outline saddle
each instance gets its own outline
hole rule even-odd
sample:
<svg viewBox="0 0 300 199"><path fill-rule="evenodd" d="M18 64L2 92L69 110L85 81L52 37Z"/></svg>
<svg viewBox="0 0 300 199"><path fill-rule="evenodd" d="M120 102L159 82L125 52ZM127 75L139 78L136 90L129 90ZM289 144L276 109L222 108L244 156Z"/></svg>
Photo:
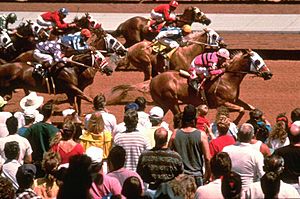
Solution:
<svg viewBox="0 0 300 199"><path fill-rule="evenodd" d="M152 47L153 51L163 56L164 58L169 60L173 54L177 49L178 48L169 48L169 46L165 44L161 41L156 40L152 43Z"/></svg>

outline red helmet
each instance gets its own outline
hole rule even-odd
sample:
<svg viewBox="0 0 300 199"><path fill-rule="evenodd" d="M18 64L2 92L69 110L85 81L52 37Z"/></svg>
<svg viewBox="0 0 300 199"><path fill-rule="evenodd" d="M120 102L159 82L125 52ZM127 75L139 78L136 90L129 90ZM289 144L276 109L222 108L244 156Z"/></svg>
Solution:
<svg viewBox="0 0 300 199"><path fill-rule="evenodd" d="M173 0L168 4L172 7L177 8L178 6L179 5L177 1Z"/></svg>
<svg viewBox="0 0 300 199"><path fill-rule="evenodd" d="M86 29L82 29L81 31L81 35L87 37L85 38L90 38L91 37L91 33L90 30Z"/></svg>

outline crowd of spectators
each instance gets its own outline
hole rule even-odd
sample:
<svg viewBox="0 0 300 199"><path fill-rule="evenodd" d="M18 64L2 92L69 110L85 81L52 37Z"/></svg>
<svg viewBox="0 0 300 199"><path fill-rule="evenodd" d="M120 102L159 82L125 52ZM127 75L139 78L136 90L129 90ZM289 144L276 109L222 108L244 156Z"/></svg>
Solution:
<svg viewBox="0 0 300 199"><path fill-rule="evenodd" d="M53 198L62 199L69 198L80 199L123 198L134 199L169 198L173 199L230 198L300 198L300 186L300 108L295 108L290 114L291 120L283 113L278 114L274 126L267 120L261 110L257 109L250 111L248 122L238 125L230 120L230 114L227 108L222 106L218 108L214 121L210 122L206 117L209 110L206 105L194 106L189 104L185 106L181 115L176 117L173 126L164 121L164 110L158 106L152 107L150 111L146 113L146 101L143 97L139 97L134 101L125 105L123 121L118 124L115 116L106 109L105 105L106 101L105 96L101 93L95 96L93 103L94 111L86 115L82 122L74 109L67 109L62 112L64 121L59 125L54 125L51 120L54 107L53 101L44 102L44 98L33 92L20 101L21 112L12 113L3 111L7 102L0 96L0 198L6 199L15 198L19 199L38 198L48 199Z"/></svg>

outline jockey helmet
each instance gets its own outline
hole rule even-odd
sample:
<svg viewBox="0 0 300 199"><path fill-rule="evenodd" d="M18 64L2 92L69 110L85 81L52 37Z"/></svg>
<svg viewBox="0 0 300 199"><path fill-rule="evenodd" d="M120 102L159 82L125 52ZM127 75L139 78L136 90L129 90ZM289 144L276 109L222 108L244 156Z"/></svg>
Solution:
<svg viewBox="0 0 300 199"><path fill-rule="evenodd" d="M217 55L226 59L230 59L230 54L228 50L224 48L220 48L217 52Z"/></svg>
<svg viewBox="0 0 300 199"><path fill-rule="evenodd" d="M15 22L17 19L17 17L15 13L9 13L7 17L7 22L11 23L15 23Z"/></svg>
<svg viewBox="0 0 300 199"><path fill-rule="evenodd" d="M65 16L67 16L69 12L67 8L60 8L58 11L59 13Z"/></svg>
<svg viewBox="0 0 300 199"><path fill-rule="evenodd" d="M81 35L87 37L85 38L90 38L91 37L91 33L90 30L86 29L82 29L81 31Z"/></svg>
<svg viewBox="0 0 300 199"><path fill-rule="evenodd" d="M190 25L186 24L182 27L182 30L187 33L191 33L192 31L192 29Z"/></svg>
<svg viewBox="0 0 300 199"><path fill-rule="evenodd" d="M177 1L173 0L168 4L172 7L177 8L178 6L179 5Z"/></svg>

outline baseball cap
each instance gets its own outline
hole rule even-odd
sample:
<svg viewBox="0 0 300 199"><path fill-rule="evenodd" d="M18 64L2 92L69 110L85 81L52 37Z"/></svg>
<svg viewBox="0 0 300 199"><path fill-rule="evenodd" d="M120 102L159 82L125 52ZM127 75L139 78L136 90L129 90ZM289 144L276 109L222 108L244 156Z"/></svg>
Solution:
<svg viewBox="0 0 300 199"><path fill-rule="evenodd" d="M19 167L18 168L16 175L17 178L26 178L30 177L34 178L34 177L36 173L36 166L32 164L24 164Z"/></svg>
<svg viewBox="0 0 300 199"><path fill-rule="evenodd" d="M155 106L150 110L149 114L152 118L156 118L160 119L163 118L164 114L164 113L163 109L157 106Z"/></svg>
<svg viewBox="0 0 300 199"><path fill-rule="evenodd" d="M86 155L90 157L92 160L92 162L97 163L101 163L103 158L103 149L93 146L89 147L86 151Z"/></svg>
<svg viewBox="0 0 300 199"><path fill-rule="evenodd" d="M131 103L126 104L125 108L125 112L130 109L136 110L140 109L139 108L138 104L137 104L133 102Z"/></svg>

